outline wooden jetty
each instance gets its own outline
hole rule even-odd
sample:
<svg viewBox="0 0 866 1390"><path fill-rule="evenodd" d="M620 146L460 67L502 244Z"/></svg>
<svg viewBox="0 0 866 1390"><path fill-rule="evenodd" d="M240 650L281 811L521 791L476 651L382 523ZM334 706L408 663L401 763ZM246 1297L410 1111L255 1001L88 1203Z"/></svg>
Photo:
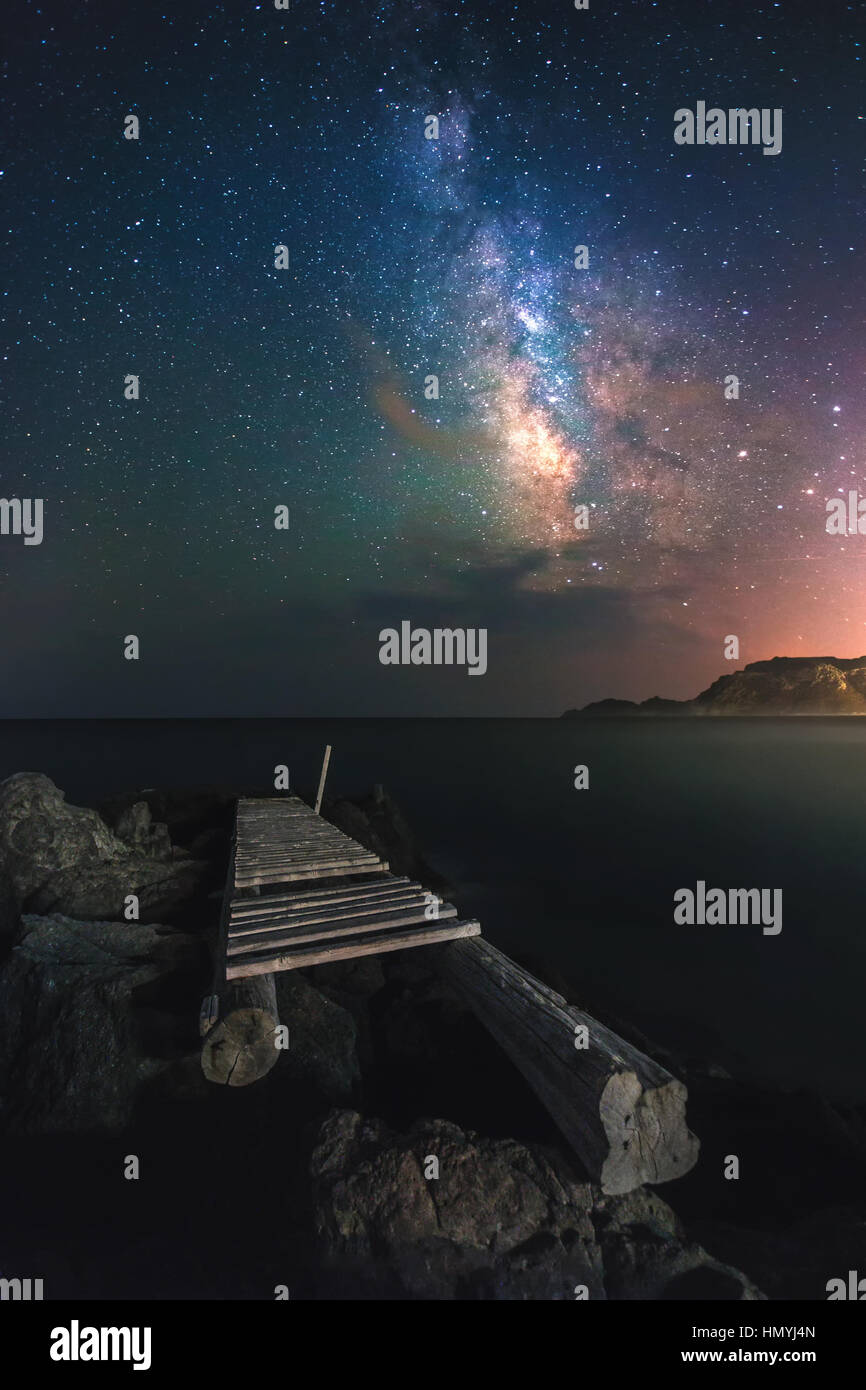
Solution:
<svg viewBox="0 0 866 1390"><path fill-rule="evenodd" d="M697 1160L698 1142L685 1125L686 1087L661 1066L554 992L482 938L477 920L459 920L456 908L408 877L390 874L388 863L331 825L296 796L240 800L216 952L213 991L202 1006L202 1064L206 1077L221 1084L246 1085L264 1075L278 1060L275 972L422 946L434 947L434 965L466 1000L534 1090L581 1161L589 1177L609 1193L624 1193L644 1183L662 1183L687 1173Z"/></svg>
<svg viewBox="0 0 866 1390"><path fill-rule="evenodd" d="M233 891L228 904L225 947L225 973L227 981L454 939L481 932L477 921L458 921L455 908L410 879L390 874L388 863L324 820L296 796L277 799L239 801L236 820ZM338 880L325 888L307 886L322 878ZM262 893L263 886L280 887L280 892Z"/></svg>

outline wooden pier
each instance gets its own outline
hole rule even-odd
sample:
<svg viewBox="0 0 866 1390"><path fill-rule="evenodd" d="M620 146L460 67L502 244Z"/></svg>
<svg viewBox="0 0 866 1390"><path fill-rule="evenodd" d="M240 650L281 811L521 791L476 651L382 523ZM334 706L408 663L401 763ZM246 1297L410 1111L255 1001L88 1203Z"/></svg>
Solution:
<svg viewBox="0 0 866 1390"><path fill-rule="evenodd" d="M368 955L432 945L434 966L463 996L543 1102L590 1177L609 1193L627 1192L643 1183L664 1183L689 1171L697 1160L698 1142L685 1125L686 1086L653 1060L564 999L480 937L480 925L475 919L459 920L456 908L408 877L391 875L388 863L326 821L296 796L239 800L215 961L213 991L201 1008L202 1064L206 1077L221 1084L246 1085L264 1075L279 1059L275 973Z"/></svg>
<svg viewBox="0 0 866 1390"><path fill-rule="evenodd" d="M238 803L234 856L233 890L228 897L225 942L225 978L230 980L429 944L481 933L477 920L458 921L456 909L420 884L390 873L388 863L328 823L297 797L265 800L244 799ZM324 888L309 886L324 878L336 880ZM279 892L261 893L264 886L281 888Z"/></svg>

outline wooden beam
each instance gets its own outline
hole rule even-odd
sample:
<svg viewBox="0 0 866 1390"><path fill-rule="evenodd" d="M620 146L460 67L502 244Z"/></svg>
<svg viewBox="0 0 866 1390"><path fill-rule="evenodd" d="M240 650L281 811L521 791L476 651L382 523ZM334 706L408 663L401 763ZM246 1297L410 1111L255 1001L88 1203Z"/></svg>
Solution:
<svg viewBox="0 0 866 1390"><path fill-rule="evenodd" d="M437 967L456 987L533 1088L580 1159L590 1178L610 1194L625 1193L646 1183L663 1183L686 1174L697 1161L699 1142L688 1130L685 1117L686 1085L587 1014L573 1006L479 936L445 946L436 955ZM584 1028L588 1046L580 1048Z"/></svg>

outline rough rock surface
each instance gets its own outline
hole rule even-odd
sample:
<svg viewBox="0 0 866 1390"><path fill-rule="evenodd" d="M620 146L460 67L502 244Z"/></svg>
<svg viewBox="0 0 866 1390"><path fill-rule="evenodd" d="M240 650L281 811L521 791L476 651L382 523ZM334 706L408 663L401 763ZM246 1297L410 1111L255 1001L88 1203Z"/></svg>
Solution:
<svg viewBox="0 0 866 1390"><path fill-rule="evenodd" d="M116 835L132 848L149 858L161 860L171 859L175 853L172 846L167 826L163 824L153 822L148 804L142 799L120 813L115 826Z"/></svg>
<svg viewBox="0 0 866 1390"><path fill-rule="evenodd" d="M195 1026L202 947L194 938L161 932L150 925L110 922L83 922L59 915L44 917L24 915L18 942L0 969L0 1127L9 1134L120 1128L129 1121L141 1088L198 1044Z"/></svg>
<svg viewBox="0 0 866 1390"><path fill-rule="evenodd" d="M126 895L138 895L140 920L153 922L168 918L192 896L204 876L205 866L193 860L166 861L165 838L160 827L151 827L140 812L132 813L126 825L127 832L158 851L159 858L148 857L111 831L94 810L67 805L61 790L44 774L22 772L0 783L0 856L17 896L28 911L43 914L58 912L84 920L123 918Z"/></svg>
<svg viewBox="0 0 866 1390"><path fill-rule="evenodd" d="M721 677L697 697L695 703L701 713L810 713L825 714L866 713L866 658L840 659L830 657L808 658L780 658L750 663L742 670Z"/></svg>
<svg viewBox="0 0 866 1390"><path fill-rule="evenodd" d="M576 1287L585 1284L589 1298L648 1299L695 1298L752 1300L764 1297L742 1273L713 1259L702 1247L688 1242L674 1212L656 1195L642 1188L623 1197L608 1197L592 1185L577 1180L562 1155L535 1146L481 1137L446 1121L420 1120L402 1135L353 1111L336 1111L323 1123L311 1158L316 1228L331 1265L363 1282L369 1276L384 1287L390 1278L392 1296L420 1299L574 1300ZM424 1176L438 1159L438 1178Z"/></svg>

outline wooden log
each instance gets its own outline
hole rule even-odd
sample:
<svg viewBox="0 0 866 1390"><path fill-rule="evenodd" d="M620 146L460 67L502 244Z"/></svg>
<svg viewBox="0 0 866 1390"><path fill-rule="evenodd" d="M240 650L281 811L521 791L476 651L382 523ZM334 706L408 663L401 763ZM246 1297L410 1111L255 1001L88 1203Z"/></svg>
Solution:
<svg viewBox="0 0 866 1390"><path fill-rule="evenodd" d="M250 979L229 980L226 973L228 930L233 895L236 837L233 838L220 921L215 943L212 991L202 1008L201 1025L204 1034L201 1057L202 1070L207 1079L218 1084L234 1086L248 1085L264 1076L278 1060L275 1031L279 1025L274 974L262 973Z"/></svg>
<svg viewBox="0 0 866 1390"><path fill-rule="evenodd" d="M456 987L533 1088L580 1159L589 1177L608 1194L623 1194L646 1183L664 1183L686 1174L698 1160L699 1142L688 1130L685 1117L686 1087L663 1068L529 974L482 937L457 941L436 950L437 967ZM584 1027L589 1039L585 1049L575 1045L583 1038Z"/></svg>
<svg viewBox="0 0 866 1390"><path fill-rule="evenodd" d="M279 1055L275 1031L279 1024L274 975L269 973L229 981L220 997L220 1013L216 1023L207 1034L202 1044L202 1068L206 1078L218 1084L237 1086L247 1085L261 1078L275 1065Z"/></svg>

